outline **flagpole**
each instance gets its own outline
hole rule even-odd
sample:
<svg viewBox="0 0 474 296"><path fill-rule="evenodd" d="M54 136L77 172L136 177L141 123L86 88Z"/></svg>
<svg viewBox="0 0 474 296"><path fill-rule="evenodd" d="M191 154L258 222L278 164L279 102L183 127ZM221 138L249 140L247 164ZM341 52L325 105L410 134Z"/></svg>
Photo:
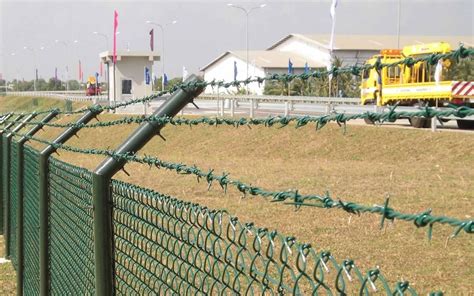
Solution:
<svg viewBox="0 0 474 296"><path fill-rule="evenodd" d="M329 63L330 67L329 71L330 70L332 69L333 55L334 36L335 34L336 13L335 11L337 6L337 0L333 0L331 6L330 10L330 14L332 19L332 23L330 41L329 47L330 59ZM328 87L328 96L331 97L331 90L332 74L329 74L328 77L329 84Z"/></svg>
<svg viewBox="0 0 474 296"><path fill-rule="evenodd" d="M147 95L147 75L146 66L144 66L145 83L145 87L144 94L146 98ZM144 114L146 117L147 113L147 102L143 102L144 106Z"/></svg>
<svg viewBox="0 0 474 296"><path fill-rule="evenodd" d="M116 82L116 69L117 51L116 46L117 38L118 18L118 14L116 10L114 10L114 22L113 51L113 91L114 89L113 104L115 108L116 104L116 89L117 91ZM114 113L117 111L114 107Z"/></svg>
<svg viewBox="0 0 474 296"><path fill-rule="evenodd" d="M333 57L333 47L335 28L335 15L334 13L332 24L330 42L330 70L332 69ZM332 89L331 85L332 81L332 75L331 73L328 77L329 79L328 92L328 96L331 97L332 93L331 94Z"/></svg>
<svg viewBox="0 0 474 296"><path fill-rule="evenodd" d="M116 82L115 84L116 80L116 76L115 74L116 70L115 72L116 66L114 61L113 66L113 84L114 90L113 101L113 105L115 108L116 104ZM115 109L114 109L114 113L115 113Z"/></svg>
<svg viewBox="0 0 474 296"><path fill-rule="evenodd" d="M165 43L164 31L164 27L168 25L173 25L177 23L177 20L174 20L170 23L161 24L147 20L146 23L149 24L153 25L159 28L160 28L162 35L161 33L162 39L162 51L160 59L162 68L162 91L164 91L164 85L165 67L164 58L165 46L164 41Z"/></svg>

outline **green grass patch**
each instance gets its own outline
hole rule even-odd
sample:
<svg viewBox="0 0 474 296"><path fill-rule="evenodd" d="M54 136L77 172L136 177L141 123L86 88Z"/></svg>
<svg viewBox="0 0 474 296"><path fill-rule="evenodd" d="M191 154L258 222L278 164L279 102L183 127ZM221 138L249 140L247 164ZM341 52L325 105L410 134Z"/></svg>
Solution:
<svg viewBox="0 0 474 296"><path fill-rule="evenodd" d="M0 295L16 295L16 274L12 264L9 261L8 263L0 264ZM3 257L5 253L4 244L4 237L2 234L0 237L0 257Z"/></svg>
<svg viewBox="0 0 474 296"><path fill-rule="evenodd" d="M20 112L28 112L48 110L50 109L57 108L64 110L66 109L66 100L50 98L38 97L16 96L0 96L0 113L3 113L11 111ZM89 103L81 102L72 102L72 109L77 109L85 106Z"/></svg>

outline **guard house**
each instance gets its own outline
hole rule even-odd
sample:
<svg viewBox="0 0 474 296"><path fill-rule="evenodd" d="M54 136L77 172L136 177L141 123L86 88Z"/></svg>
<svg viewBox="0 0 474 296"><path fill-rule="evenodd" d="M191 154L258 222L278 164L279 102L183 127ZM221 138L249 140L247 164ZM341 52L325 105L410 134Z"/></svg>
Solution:
<svg viewBox="0 0 474 296"><path fill-rule="evenodd" d="M153 63L160 60L160 56L154 52L148 51L117 51L116 63L114 68L113 57L113 52L108 51L100 53L101 61L106 64L108 80L109 103L113 105L121 102L139 98L152 94L152 85L151 83L147 85L145 79L145 67L149 69L150 73L150 80L152 76L151 72Z"/></svg>

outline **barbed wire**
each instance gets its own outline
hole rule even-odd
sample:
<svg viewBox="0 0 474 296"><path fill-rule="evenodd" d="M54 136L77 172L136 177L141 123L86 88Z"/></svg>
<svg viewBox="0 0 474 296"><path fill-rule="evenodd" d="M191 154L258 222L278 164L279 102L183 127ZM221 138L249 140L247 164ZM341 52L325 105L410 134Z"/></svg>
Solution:
<svg viewBox="0 0 474 296"><path fill-rule="evenodd" d="M427 62L431 65L435 65L440 59L454 59L458 61L474 55L474 48L465 48L462 43L459 48L448 53L442 54L433 54L426 56L416 58L408 57L392 63L381 63L379 59L373 64L367 64L360 66L356 64L351 66L339 67L333 65L331 69L317 70L311 72L298 74L270 74L264 77L249 77L243 80L236 80L228 82L223 80L201 81L193 81L183 82L176 85L167 90L161 91L155 94L109 106L94 105L74 111L60 111L60 114L79 114L90 110L97 111L111 111L134 104L141 103L145 103L157 98L161 97L166 94L170 94L178 90L182 90L187 91L210 86L212 88L218 87L221 88L237 87L241 85L247 85L253 83L263 84L266 81L276 81L289 82L296 79L306 80L310 78L320 78L331 75L335 77L340 74L348 73L359 77L362 71L367 70L375 69L379 71L383 68L390 67L394 67L400 65L405 65L410 67L419 62ZM42 112L37 114L48 113L52 109L39 112Z"/></svg>
<svg viewBox="0 0 474 296"><path fill-rule="evenodd" d="M244 198L247 194L254 196L260 196L266 198L271 198L271 202L282 202L287 205L294 205L296 210L304 206L317 207L327 209L341 209L351 214L359 215L362 213L367 213L378 214L382 216L380 223L382 228L386 220L394 221L395 219L407 221L412 221L418 228L428 226L428 238L431 239L433 226L437 223L456 227L450 238L456 237L462 230L470 234L474 233L474 220L462 220L455 218L444 216L437 216L431 215L431 209L425 211L421 213L415 214L403 213L395 210L389 206L389 197L385 199L384 205L380 205L368 206L340 199L334 200L327 191L324 195L317 195L313 194L307 195L300 194L299 190L277 191L269 191L259 187L229 178L230 173L215 174L213 169L206 171L194 165L190 166L182 163L176 163L164 161L156 157L146 155L142 157L135 154L125 153L118 153L112 150L108 150L91 148L85 149L52 142L44 139L38 138L15 132L16 136L23 136L30 140L52 146L56 149L60 149L71 152L89 155L99 155L111 157L117 160L123 160L167 169L183 175L196 175L198 183L203 178L208 184L208 191L214 182L218 183L226 194L228 186L232 186L242 193Z"/></svg>
<svg viewBox="0 0 474 296"><path fill-rule="evenodd" d="M315 116L271 116L263 118L243 118L236 119L230 118L208 117L204 116L196 119L153 116L124 116L117 120L101 121L94 123L44 123L40 121L32 121L23 123L27 125L41 125L57 128L94 128L111 127L119 125L136 124L147 122L156 123L161 125L168 124L175 126L190 126L205 125L216 126L223 125L236 127L245 126L259 126L272 127L276 125L283 127L287 126L292 122L296 123L295 127L299 128L311 123L316 123L316 129L320 129L330 122L335 122L345 126L348 121L359 119L367 119L381 124L385 122L392 122L399 119L404 118L422 117L426 118L455 116L461 118L474 115L474 108L470 108L466 106L460 106L450 105L450 109L437 109L433 107L425 107L417 111L396 111L397 105L388 108L387 112L371 112L371 111L355 114L338 113L336 112L327 115ZM5 120L4 123L18 123L23 122L22 120Z"/></svg>

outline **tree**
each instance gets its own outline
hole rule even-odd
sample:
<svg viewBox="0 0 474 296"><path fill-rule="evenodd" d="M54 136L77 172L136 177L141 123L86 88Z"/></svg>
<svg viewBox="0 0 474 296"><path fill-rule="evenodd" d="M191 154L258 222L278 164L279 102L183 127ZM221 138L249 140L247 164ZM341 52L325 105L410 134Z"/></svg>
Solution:
<svg viewBox="0 0 474 296"><path fill-rule="evenodd" d="M48 90L52 91L56 91L65 90L65 86L64 86L62 81L54 78L50 78L48 82Z"/></svg>
<svg viewBox="0 0 474 296"><path fill-rule="evenodd" d="M182 77L176 77L168 81L168 83L165 87L165 90L169 90L171 89L175 86L181 83L182 83Z"/></svg>
<svg viewBox="0 0 474 296"><path fill-rule="evenodd" d="M82 88L80 84L77 80L69 80L68 82L69 86L69 90L81 90Z"/></svg>
<svg viewBox="0 0 474 296"><path fill-rule="evenodd" d="M321 77L311 77L305 80L298 78L294 79L290 83L279 81L266 81L264 91L264 95L289 95L326 97L329 96L329 79L328 75L321 75ZM331 96L356 97L360 96L360 89L361 77L352 75L351 73L342 73L333 76L331 80ZM336 57L333 61L333 65L338 68L341 68L343 64L343 60ZM315 71L323 72L326 68L316 68ZM288 87L290 87L290 92L288 92Z"/></svg>
<svg viewBox="0 0 474 296"><path fill-rule="evenodd" d="M470 57L470 58L463 59L458 62L454 59L450 59L449 62L450 64L446 71L445 77L443 77L443 80L466 81L474 81L474 58Z"/></svg>
<svg viewBox="0 0 474 296"><path fill-rule="evenodd" d="M41 78L36 81L36 90L39 91L47 91L49 90L47 82L43 79Z"/></svg>

